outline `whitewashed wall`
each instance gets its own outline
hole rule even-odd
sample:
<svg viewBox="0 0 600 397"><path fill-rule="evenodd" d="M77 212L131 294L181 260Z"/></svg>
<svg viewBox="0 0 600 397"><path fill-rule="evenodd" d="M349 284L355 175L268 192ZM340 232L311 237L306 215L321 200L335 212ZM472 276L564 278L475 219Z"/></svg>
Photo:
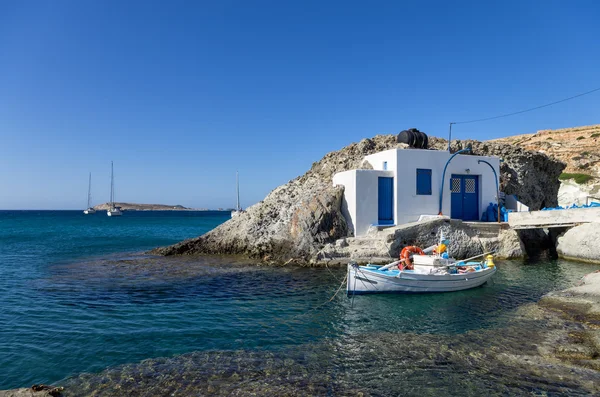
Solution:
<svg viewBox="0 0 600 397"><path fill-rule="evenodd" d="M394 177L394 171L357 170L356 178L356 220L355 235L360 236L366 234L370 226L378 223L378 188L379 184L378 177Z"/></svg>
<svg viewBox="0 0 600 397"><path fill-rule="evenodd" d="M364 157L373 166L374 170L355 170L336 174L333 179L334 184L341 184L345 185L344 204L347 209L345 215L356 236L364 235L369 226L378 222L378 176L394 176L394 216L395 224L400 224L417 221L420 215L437 215L439 210L439 198L443 169L451 154L444 151L413 149L392 149ZM452 174L471 175L479 176L479 215L485 210L490 202L496 203L496 184L493 170L486 164L478 164L477 160L486 160L494 167L499 176L499 159L495 157L463 155L459 154L453 158L446 171L442 209L444 215L451 216L451 201L450 182ZM416 170L419 168L432 170L432 195L416 195ZM382 170L386 160L388 171Z"/></svg>
<svg viewBox="0 0 600 397"><path fill-rule="evenodd" d="M352 170L335 174L333 180L334 185L342 184L345 187L342 205L342 212L347 219L349 228L353 231L355 236L365 235L371 225L378 223L378 177L394 177L394 171L360 170Z"/></svg>

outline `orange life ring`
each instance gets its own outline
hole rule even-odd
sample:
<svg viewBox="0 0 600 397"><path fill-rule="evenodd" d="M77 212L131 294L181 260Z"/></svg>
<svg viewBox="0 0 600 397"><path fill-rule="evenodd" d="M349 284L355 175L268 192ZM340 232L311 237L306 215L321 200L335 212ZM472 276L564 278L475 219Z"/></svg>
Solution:
<svg viewBox="0 0 600 397"><path fill-rule="evenodd" d="M399 270L413 270L414 266L411 259L411 254L425 255L424 251L420 248L416 246L407 246L401 251L400 258L400 262L398 265Z"/></svg>

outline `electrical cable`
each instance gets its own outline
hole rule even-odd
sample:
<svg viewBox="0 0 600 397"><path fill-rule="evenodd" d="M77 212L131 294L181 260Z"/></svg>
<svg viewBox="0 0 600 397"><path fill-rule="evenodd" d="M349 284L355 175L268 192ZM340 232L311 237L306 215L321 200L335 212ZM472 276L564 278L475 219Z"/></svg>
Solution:
<svg viewBox="0 0 600 397"><path fill-rule="evenodd" d="M465 121L452 122L449 124L465 124L486 121L506 117L523 113L539 109L570 100L599 91L600 91L600 86L598 88L573 96L566 98L550 103L535 107L519 111L501 115L485 118L471 120Z"/></svg>

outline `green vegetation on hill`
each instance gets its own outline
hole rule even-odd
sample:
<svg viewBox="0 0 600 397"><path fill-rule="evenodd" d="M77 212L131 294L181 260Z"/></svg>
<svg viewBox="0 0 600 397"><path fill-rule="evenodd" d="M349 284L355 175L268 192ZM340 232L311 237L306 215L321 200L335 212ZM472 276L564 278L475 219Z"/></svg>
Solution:
<svg viewBox="0 0 600 397"><path fill-rule="evenodd" d="M593 179L593 176L587 174L575 173L563 173L559 176L559 180L563 180L574 179L575 182L579 184L583 184L587 182L591 179Z"/></svg>

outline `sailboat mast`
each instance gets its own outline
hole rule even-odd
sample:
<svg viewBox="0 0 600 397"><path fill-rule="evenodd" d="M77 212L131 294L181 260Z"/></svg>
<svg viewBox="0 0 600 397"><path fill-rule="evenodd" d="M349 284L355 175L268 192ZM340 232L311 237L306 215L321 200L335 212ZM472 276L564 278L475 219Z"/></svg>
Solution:
<svg viewBox="0 0 600 397"><path fill-rule="evenodd" d="M240 210L239 190L239 174L236 170L236 187L237 197L236 210Z"/></svg>
<svg viewBox="0 0 600 397"><path fill-rule="evenodd" d="M91 171L89 174L88 192L88 199L87 208L91 208Z"/></svg>
<svg viewBox="0 0 600 397"><path fill-rule="evenodd" d="M111 208L114 207L114 176L113 161L111 161L111 187L110 200Z"/></svg>

